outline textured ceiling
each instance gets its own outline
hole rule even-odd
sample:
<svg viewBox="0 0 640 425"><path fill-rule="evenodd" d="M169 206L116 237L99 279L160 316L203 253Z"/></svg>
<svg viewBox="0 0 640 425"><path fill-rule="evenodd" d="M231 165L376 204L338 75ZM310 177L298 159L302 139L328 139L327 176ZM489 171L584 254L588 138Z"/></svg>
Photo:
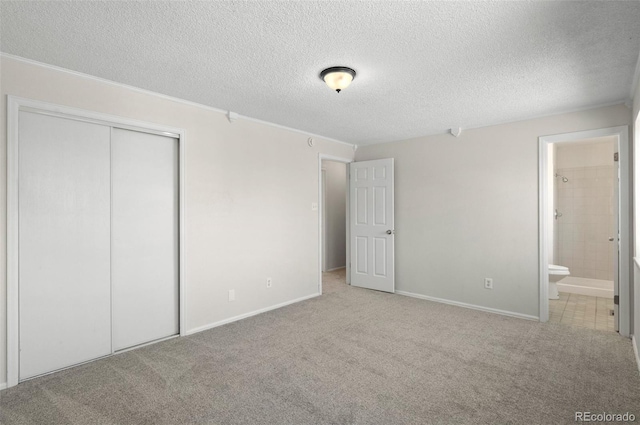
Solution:
<svg viewBox="0 0 640 425"><path fill-rule="evenodd" d="M640 2L328 2L306 1L279 2L263 1L244 2L68 2L0 1L0 51L260 119L332 138L361 145L445 132L452 127L471 128L628 100L640 48ZM350 87L339 94L331 91L317 76L323 68L338 65L353 67L359 73Z"/></svg>

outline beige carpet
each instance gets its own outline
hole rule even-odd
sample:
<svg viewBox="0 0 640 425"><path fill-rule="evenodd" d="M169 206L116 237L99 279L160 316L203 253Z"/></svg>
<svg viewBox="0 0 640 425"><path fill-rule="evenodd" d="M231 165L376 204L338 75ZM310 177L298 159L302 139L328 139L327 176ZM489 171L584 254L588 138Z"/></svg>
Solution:
<svg viewBox="0 0 640 425"><path fill-rule="evenodd" d="M346 286L339 271L326 278L323 296L201 333L152 345L37 379L0 392L0 423L5 424L473 424L574 424L574 411L623 413L629 411L640 417L640 380L630 341L610 332L576 328L559 324L544 324Z"/></svg>

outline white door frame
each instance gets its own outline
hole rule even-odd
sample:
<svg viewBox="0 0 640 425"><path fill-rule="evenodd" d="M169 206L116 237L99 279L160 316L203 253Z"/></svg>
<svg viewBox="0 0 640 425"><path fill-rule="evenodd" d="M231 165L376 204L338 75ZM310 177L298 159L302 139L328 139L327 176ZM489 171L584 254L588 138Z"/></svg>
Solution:
<svg viewBox="0 0 640 425"><path fill-rule="evenodd" d="M9 95L7 99L7 274L7 387L18 385L19 375L19 313L18 309L19 295L18 264L18 175L19 111L25 111L114 127L178 138L179 147L179 316L180 337L186 335L186 319L185 230L185 130L121 117L17 97Z"/></svg>
<svg viewBox="0 0 640 425"><path fill-rule="evenodd" d="M321 267L322 273L327 271L326 261L327 263L327 255L326 240L327 236L326 227L326 169L321 169L321 201L319 205L323 208L319 209L321 215L320 217L322 229L321 227L321 240L322 260Z"/></svg>
<svg viewBox="0 0 640 425"><path fill-rule="evenodd" d="M539 317L541 322L547 322L549 315L547 230L551 224L549 220L547 195L549 190L547 177L548 167L548 148L551 143L578 141L584 139L612 136L616 137L618 147L620 172L618 209L620 237L619 274L619 333L626 337L630 337L630 271L631 263L630 216L630 164L629 129L627 125L621 126L553 135L539 137L539 283Z"/></svg>
<svg viewBox="0 0 640 425"><path fill-rule="evenodd" d="M318 202L319 208L318 233L319 237L318 262L318 294L322 295L322 274L323 240L324 236L323 221L321 214L324 210L323 200L322 175L322 161L324 160L344 163L347 164L354 162L354 159L340 157L319 153L318 156ZM346 189L346 210L345 214L346 224L345 232L346 236L346 283L350 285L350 232L349 211L350 205L348 185L349 177L348 166L345 181Z"/></svg>

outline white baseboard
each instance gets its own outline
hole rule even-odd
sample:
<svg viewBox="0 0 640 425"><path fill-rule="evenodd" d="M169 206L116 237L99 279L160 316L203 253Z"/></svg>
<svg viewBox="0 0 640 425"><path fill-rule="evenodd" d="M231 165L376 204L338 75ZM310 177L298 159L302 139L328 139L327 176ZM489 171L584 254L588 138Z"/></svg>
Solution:
<svg viewBox="0 0 640 425"><path fill-rule="evenodd" d="M326 272L330 272L342 269L343 269L347 266L342 266L334 268L333 268L326 271Z"/></svg>
<svg viewBox="0 0 640 425"><path fill-rule="evenodd" d="M6 389L7 389L7 384L5 381L4 383L0 383L0 391Z"/></svg>
<svg viewBox="0 0 640 425"><path fill-rule="evenodd" d="M540 321L538 316L527 315L515 312L502 310L471 304L439 298L403 291L397 291L394 293L401 295L436 302L471 309L502 315L534 321Z"/></svg>
<svg viewBox="0 0 640 425"><path fill-rule="evenodd" d="M191 329L186 331L186 335L190 335L210 329L230 323L240 320L263 313L296 303L316 297L322 295L318 293L307 296L289 301L275 305L236 316L216 322Z"/></svg>
<svg viewBox="0 0 640 425"><path fill-rule="evenodd" d="M633 335L632 338L632 344L634 351L635 357L639 372L640 372L640 356L639 351L638 342L635 337L635 335Z"/></svg>

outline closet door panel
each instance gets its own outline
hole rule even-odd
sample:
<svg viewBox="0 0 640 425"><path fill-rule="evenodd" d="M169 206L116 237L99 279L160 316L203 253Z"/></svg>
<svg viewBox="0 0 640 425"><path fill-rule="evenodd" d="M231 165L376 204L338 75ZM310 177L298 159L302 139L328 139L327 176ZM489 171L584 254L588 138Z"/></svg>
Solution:
<svg viewBox="0 0 640 425"><path fill-rule="evenodd" d="M20 345L19 380L25 379L100 357L111 353L110 252L110 127L22 111L19 116L19 341Z"/></svg>
<svg viewBox="0 0 640 425"><path fill-rule="evenodd" d="M173 138L114 128L112 134L112 269L114 350L119 350L179 333L178 316L178 239L178 140Z"/></svg>

